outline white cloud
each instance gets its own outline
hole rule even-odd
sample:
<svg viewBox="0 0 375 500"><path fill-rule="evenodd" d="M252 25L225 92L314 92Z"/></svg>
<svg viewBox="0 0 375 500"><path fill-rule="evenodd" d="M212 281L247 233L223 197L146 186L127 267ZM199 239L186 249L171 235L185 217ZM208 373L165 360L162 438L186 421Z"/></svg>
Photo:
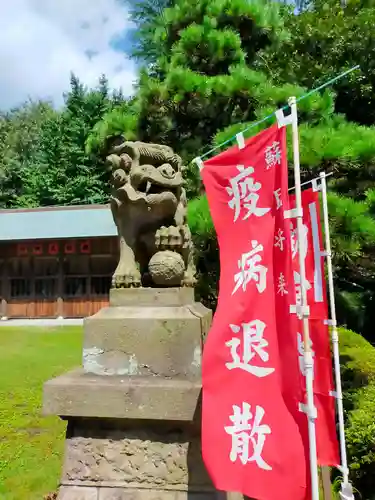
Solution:
<svg viewBox="0 0 375 500"><path fill-rule="evenodd" d="M3 1L0 10L0 109L5 109L18 104L29 98L51 98L57 106L62 103L62 93L69 89L70 71L74 72L85 85L95 86L102 72L108 77L110 86L114 88L122 87L125 94L131 94L135 76L135 64L123 54L113 49L110 44L116 36L120 36L132 27L126 7L116 0L21 0ZM96 54L89 58L88 53Z"/></svg>

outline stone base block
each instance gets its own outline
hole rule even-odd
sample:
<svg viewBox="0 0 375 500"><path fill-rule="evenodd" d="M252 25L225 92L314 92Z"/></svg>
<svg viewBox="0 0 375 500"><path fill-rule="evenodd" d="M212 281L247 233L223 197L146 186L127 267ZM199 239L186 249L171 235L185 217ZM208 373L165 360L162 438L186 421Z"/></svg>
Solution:
<svg viewBox="0 0 375 500"><path fill-rule="evenodd" d="M130 489L126 490L119 488L98 488L76 487L62 487L57 500L224 500L228 497L224 493L216 492L208 492L202 493L183 491L175 491L139 489ZM242 500L242 498L237 500Z"/></svg>
<svg viewBox="0 0 375 500"><path fill-rule="evenodd" d="M165 288L122 288L118 289L114 288L111 289L109 298L111 307L129 307L138 306L136 307L159 306L178 307L193 304L194 302L194 289L187 287L169 287Z"/></svg>
<svg viewBox="0 0 375 500"><path fill-rule="evenodd" d="M95 487L74 487L76 486L70 487L71 486L66 487L62 486L60 489L58 496L58 500L98 500L98 489Z"/></svg>
<svg viewBox="0 0 375 500"><path fill-rule="evenodd" d="M199 431L194 425L174 425L166 423L162 425L150 422L139 428L139 423L134 427L123 421L106 421L79 419L71 419L68 424L63 472L58 500L189 500L215 500L218 494L211 483L202 461Z"/></svg>
<svg viewBox="0 0 375 500"><path fill-rule="evenodd" d="M102 309L94 315L85 319L84 328L83 367L86 373L109 376L118 375L123 376L174 377L195 380L200 379L201 371L202 344L211 324L212 312L201 304L194 302L193 290L181 288L171 289L154 289L140 288L111 290L110 306Z"/></svg>
<svg viewBox="0 0 375 500"><path fill-rule="evenodd" d="M201 382L191 382L187 380L141 377L122 377L116 376L108 377L85 374L82 369L77 369L44 383L43 408L43 415L59 415L63 417L93 417L102 418L166 420L193 421L199 407L201 388Z"/></svg>

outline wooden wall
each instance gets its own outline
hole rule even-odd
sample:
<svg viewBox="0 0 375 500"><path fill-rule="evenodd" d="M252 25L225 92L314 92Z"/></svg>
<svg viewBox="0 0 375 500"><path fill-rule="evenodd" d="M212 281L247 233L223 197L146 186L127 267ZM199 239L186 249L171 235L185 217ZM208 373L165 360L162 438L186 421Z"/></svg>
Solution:
<svg viewBox="0 0 375 500"><path fill-rule="evenodd" d="M16 242L0 244L0 316L11 318L54 318L58 317L75 318L90 316L108 304L108 296L111 278L117 264L118 254L117 238L94 238L89 239Z"/></svg>

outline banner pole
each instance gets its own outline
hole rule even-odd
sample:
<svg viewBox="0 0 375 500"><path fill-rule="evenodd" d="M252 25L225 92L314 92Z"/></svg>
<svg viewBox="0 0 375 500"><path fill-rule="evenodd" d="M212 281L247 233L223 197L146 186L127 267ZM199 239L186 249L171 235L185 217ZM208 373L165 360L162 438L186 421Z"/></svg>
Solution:
<svg viewBox="0 0 375 500"><path fill-rule="evenodd" d="M340 449L341 457L341 465L340 469L343 475L342 490L341 498L354 498L349 480L349 473L347 460L345 430L341 376L340 368L339 347L339 340L337 328L337 322L334 290L333 271L331 251L329 222L328 213L326 175L325 171L320 173L324 224L325 242L325 253L327 265L329 299L330 303L330 311L331 319L329 323L332 328L331 336L332 340L336 390L337 410L339 426Z"/></svg>
<svg viewBox="0 0 375 500"><path fill-rule="evenodd" d="M291 110L293 149L296 205L296 213L299 263L301 294L301 309L300 314L302 318L303 330L304 352L305 375L307 399L306 411L308 422L309 452L312 495L312 500L319 500L319 479L317 457L316 434L315 422L316 414L316 409L314 405L313 380L313 358L309 330L309 312L307 302L305 265L302 248L304 244L303 235L303 219L300 168L299 146L298 125L297 105L295 97L291 97L288 102Z"/></svg>

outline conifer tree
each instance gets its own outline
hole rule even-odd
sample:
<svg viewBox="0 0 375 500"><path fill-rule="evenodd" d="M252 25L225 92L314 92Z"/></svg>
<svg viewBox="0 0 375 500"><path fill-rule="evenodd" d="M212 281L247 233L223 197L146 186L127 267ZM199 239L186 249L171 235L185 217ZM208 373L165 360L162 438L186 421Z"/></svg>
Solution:
<svg viewBox="0 0 375 500"><path fill-rule="evenodd" d="M233 136L239 131L284 105L292 94L300 98L308 89L289 83L273 80L272 69L265 64L267 53L276 53L290 36L280 13L281 4L258 0L176 0L173 7L163 10L164 29L154 29L154 45L159 47L159 55L152 65L142 70L136 97L123 111L109 112L96 128L88 143L88 149L99 148L111 134L121 133L145 141L167 143L180 153L190 166L188 173L190 198L199 193L199 175L196 168L190 165L190 160ZM375 158L375 133L373 129L346 122L345 118L334 113L335 95L327 89L322 93L315 93L299 102L302 174L305 179L311 178L323 169L335 171L335 180L332 184L336 193L330 197L331 210L334 214L335 258L342 294L341 304L347 306L352 298L364 297L365 285L373 271L371 262L372 246L375 242L375 223L369 212L365 201L369 178L374 175L369 168ZM211 305L215 302L215 287L218 277L217 246L205 198L192 202L189 213L191 226L195 234L201 257L199 267L205 276L200 289ZM354 196L364 201L358 204L345 196ZM353 327L358 318L349 318L348 323ZM255 134L260 127L256 127L248 134ZM261 127L271 125L268 120Z"/></svg>
<svg viewBox="0 0 375 500"><path fill-rule="evenodd" d="M347 118L364 125L375 125L375 67L374 63L375 43L373 32L375 21L374 0L314 0L296 2L303 9L297 16L291 3L285 7L283 16L291 35L281 43L279 50L266 53L264 60L264 67L271 67L275 78L280 82L298 82L309 87L316 82L335 76L344 69L359 65L360 69L346 78L335 82L333 87L337 95L334 106L338 112L345 114Z"/></svg>
<svg viewBox="0 0 375 500"><path fill-rule="evenodd" d="M84 87L76 76L72 74L70 91L65 94L65 106L61 113L44 122L39 140L39 174L35 180L34 190L40 205L63 205L97 203L107 202L108 197L105 189L108 185L107 173L100 158L85 153L85 143L95 124L109 111L121 104L122 97L120 93L116 93L114 102L109 92L107 79L103 76L99 79L98 88L89 90Z"/></svg>

